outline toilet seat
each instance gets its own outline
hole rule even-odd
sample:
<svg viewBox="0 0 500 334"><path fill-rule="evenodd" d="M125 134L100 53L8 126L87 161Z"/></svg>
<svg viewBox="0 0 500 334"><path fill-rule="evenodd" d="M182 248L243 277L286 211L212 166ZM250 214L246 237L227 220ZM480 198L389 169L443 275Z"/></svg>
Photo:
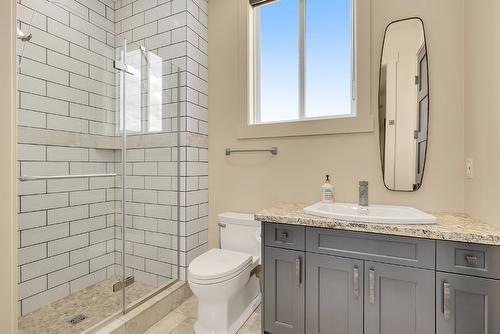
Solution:
<svg viewBox="0 0 500 334"><path fill-rule="evenodd" d="M188 279L190 281L197 284L216 284L227 280L236 276L246 269L254 263L252 256L248 254L221 249L212 249L194 259L189 266Z"/></svg>

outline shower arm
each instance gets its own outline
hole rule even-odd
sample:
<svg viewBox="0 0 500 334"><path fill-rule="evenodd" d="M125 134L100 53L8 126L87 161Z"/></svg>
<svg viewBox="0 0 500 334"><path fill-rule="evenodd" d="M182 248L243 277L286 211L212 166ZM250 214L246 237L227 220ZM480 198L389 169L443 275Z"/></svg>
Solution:
<svg viewBox="0 0 500 334"><path fill-rule="evenodd" d="M28 34L24 33L18 26L17 31L17 38L22 41L25 42L31 41L32 35L31 33Z"/></svg>

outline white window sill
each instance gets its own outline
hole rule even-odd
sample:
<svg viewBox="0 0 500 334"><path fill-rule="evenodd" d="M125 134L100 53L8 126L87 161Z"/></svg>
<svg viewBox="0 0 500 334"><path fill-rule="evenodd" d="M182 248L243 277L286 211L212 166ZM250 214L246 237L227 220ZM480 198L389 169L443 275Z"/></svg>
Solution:
<svg viewBox="0 0 500 334"><path fill-rule="evenodd" d="M250 124L243 121L239 124L245 123L238 128L238 138L243 139L281 137L299 136L322 135L326 135L348 133L353 133L372 132L374 129L374 124L373 115L366 113L361 115L350 117L327 118L268 123Z"/></svg>

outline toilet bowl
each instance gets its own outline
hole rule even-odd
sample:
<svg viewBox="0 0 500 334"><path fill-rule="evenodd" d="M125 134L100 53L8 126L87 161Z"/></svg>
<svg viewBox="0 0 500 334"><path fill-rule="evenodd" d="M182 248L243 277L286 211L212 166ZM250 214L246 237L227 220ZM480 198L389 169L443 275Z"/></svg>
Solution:
<svg viewBox="0 0 500 334"><path fill-rule="evenodd" d="M200 255L191 262L188 269L188 281L192 291L198 298L198 318L194 326L195 332L199 334L235 334L261 302L261 297L259 279L252 272L260 263L260 224L254 220L252 215L226 213L219 215L219 223L221 227L221 248L212 249Z"/></svg>

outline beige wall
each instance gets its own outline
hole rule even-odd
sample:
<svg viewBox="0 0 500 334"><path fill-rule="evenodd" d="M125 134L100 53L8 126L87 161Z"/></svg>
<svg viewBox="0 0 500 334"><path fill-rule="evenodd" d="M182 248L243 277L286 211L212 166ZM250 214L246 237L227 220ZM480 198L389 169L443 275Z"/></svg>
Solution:
<svg viewBox="0 0 500 334"><path fill-rule="evenodd" d="M464 133L463 75L464 71L463 6L455 0L423 1L376 0L372 8L372 110L376 110L376 95L380 46L385 25L394 19L409 16L419 16L423 18L426 28L429 52L431 96L430 142L426 173L422 188L417 193L399 193L386 191L381 178L377 137L378 133L247 140L237 140L238 107L242 96L237 74L242 64L237 64L238 54L237 4L235 0L209 1L209 30L210 150L210 222L213 227L218 213L227 210L253 212L280 202L302 202L311 203L319 200L323 174L329 173L334 176L337 201L356 201L358 180L365 179L370 181L370 202L410 204L423 209L458 211L464 210L481 219L499 225L496 211L500 178L500 146L497 141L500 130L500 96L497 91L500 74L500 45L491 42L500 39L500 23L496 18L500 13L500 4L495 0L487 0L489 6L466 0L465 35L465 156L475 158L475 178L463 183ZM0 160L0 185L4 197L1 203L2 225L0 236L0 288L0 333L13 333L16 328L14 251L16 247L15 231L15 172L14 93L15 89L14 0L0 1L0 42L4 47L0 57L0 100L2 115L0 126L0 155L12 158ZM275 158L264 154L225 156L222 151L226 147L265 147L278 146L281 153ZM211 228L210 241L215 246L217 228Z"/></svg>
<svg viewBox="0 0 500 334"><path fill-rule="evenodd" d="M481 1L465 0L465 133L465 157L470 157L474 159L474 178L465 182L465 208L467 213L482 220L500 227L500 222L498 210L500 196L499 192L500 188L500 88L500 2L496 0L485 0Z"/></svg>
<svg viewBox="0 0 500 334"><path fill-rule="evenodd" d="M15 237L15 214L16 210L15 201L16 196L15 183L15 142L15 59L15 0L1 0L0 5L0 44L2 48L0 55L0 71L1 75L0 88L0 110L1 114L0 125L0 171L0 186L2 197L0 204L0 266L1 270L0 279L0 333L17 333L16 285L17 277L15 269L15 262L17 245Z"/></svg>
<svg viewBox="0 0 500 334"><path fill-rule="evenodd" d="M410 16L422 17L426 29L429 54L431 98L430 139L425 177L422 188L416 193L400 193L387 191L383 184L379 157L378 132L356 134L237 140L238 110L245 93L241 88L238 75L244 65L238 63L238 24L238 2L247 0L218 0L209 2L209 148L210 241L212 246L216 246L217 232L215 226L216 214L227 210L254 212L281 202L300 202L311 203L319 201L323 174L333 174L337 201L357 201L358 180L368 180L370 184L370 202L375 203L407 204L428 210L464 211L463 157L464 153L463 77L463 2L455 0L424 0L416 1L382 0L372 1L371 30L372 76L371 80L372 112L377 110L378 69L382 40L385 27L390 21ZM225 147L254 148L279 147L279 155L275 157L265 154L236 155L227 158L223 152Z"/></svg>

